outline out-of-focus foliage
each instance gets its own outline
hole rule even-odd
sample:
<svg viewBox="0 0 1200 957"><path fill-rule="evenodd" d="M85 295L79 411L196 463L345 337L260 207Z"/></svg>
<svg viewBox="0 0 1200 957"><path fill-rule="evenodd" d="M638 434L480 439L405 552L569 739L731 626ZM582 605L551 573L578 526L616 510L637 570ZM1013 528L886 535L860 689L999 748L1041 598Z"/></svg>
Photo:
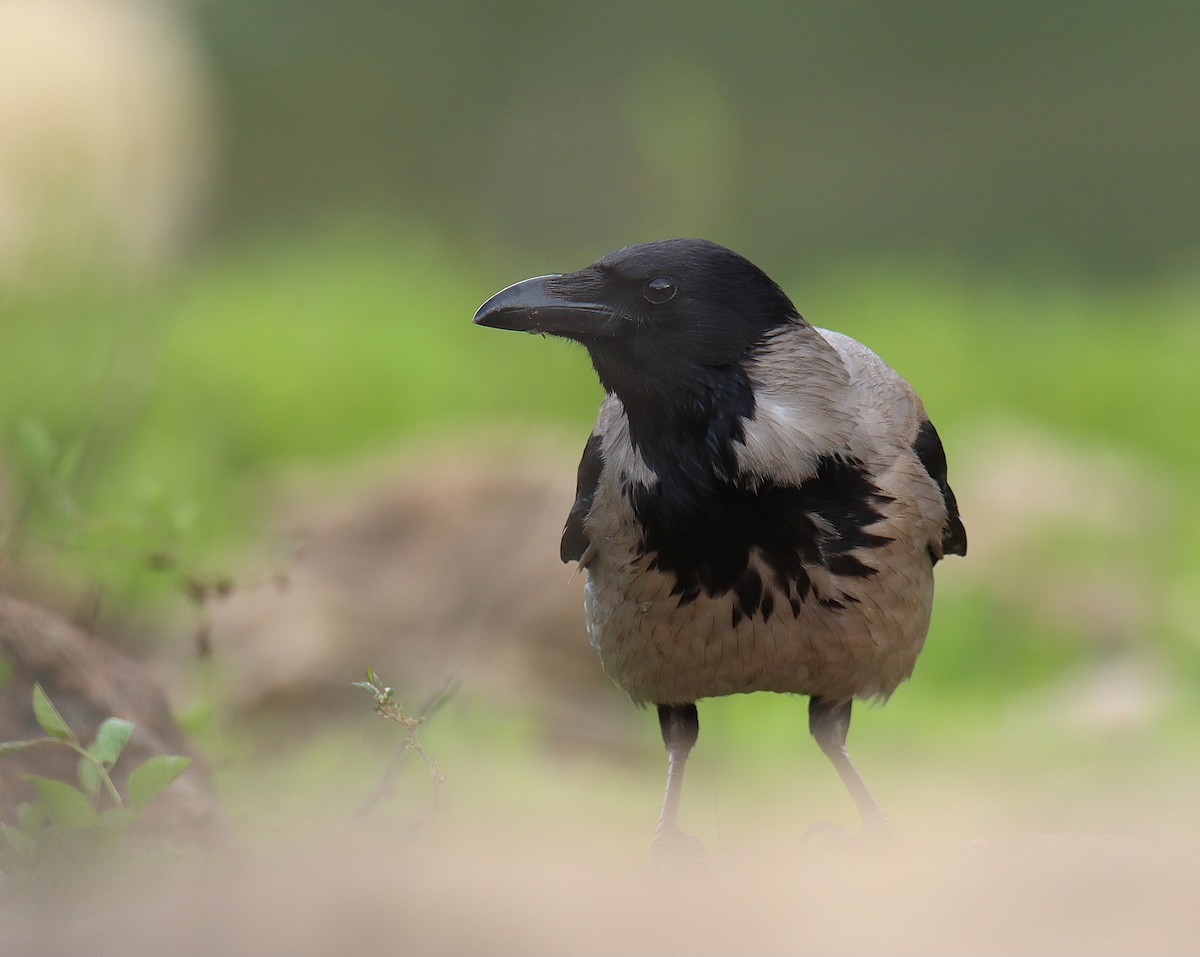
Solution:
<svg viewBox="0 0 1200 957"><path fill-rule="evenodd" d="M6 876L51 885L80 863L79 858L89 853L115 854L125 831L135 824L146 809L191 763L191 758L174 755L156 755L127 771L125 796L119 791L111 774L135 728L131 722L112 716L100 723L93 741L85 747L39 684L33 685L32 710L43 735L23 740L0 742L0 756L47 745L66 748L78 756L77 783L31 775L25 779L36 789L38 801L21 804L14 822L0 822L0 869Z"/></svg>
<svg viewBox="0 0 1200 957"><path fill-rule="evenodd" d="M482 3L303 0L208 0L196 9L222 95L228 153L219 224L251 230L264 219L296 223L348 205L446 224L466 244L516 245L570 260L633 241L672 235L709 235L752 256L795 265L918 251L1052 270L1064 266L1099 273L1152 272L1197 251L1200 221L1194 214L1200 161L1200 58L1194 56L1200 6L1169 0L1048 4L1027 0L988 5L932 0L897 3L696 2L528 3L515 7Z"/></svg>

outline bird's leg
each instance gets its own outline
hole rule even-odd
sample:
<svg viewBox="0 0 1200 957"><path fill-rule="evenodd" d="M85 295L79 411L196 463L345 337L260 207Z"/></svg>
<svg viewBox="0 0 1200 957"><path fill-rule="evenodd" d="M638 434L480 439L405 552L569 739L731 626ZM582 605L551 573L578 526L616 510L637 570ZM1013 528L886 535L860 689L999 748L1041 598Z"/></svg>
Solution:
<svg viewBox="0 0 1200 957"><path fill-rule="evenodd" d="M845 746L850 721L852 704L851 700L835 701L812 695L809 706L809 721L810 731L823 752L831 761L858 808L862 819L864 836L889 837L893 831L887 815L872 795L851 761Z"/></svg>
<svg viewBox="0 0 1200 957"><path fill-rule="evenodd" d="M698 714L694 704L679 705L658 705L658 712L663 739L668 753L668 770L666 790L652 847L653 856L658 859L696 850L699 846L697 841L680 830L677 823L684 769L687 758L698 737Z"/></svg>

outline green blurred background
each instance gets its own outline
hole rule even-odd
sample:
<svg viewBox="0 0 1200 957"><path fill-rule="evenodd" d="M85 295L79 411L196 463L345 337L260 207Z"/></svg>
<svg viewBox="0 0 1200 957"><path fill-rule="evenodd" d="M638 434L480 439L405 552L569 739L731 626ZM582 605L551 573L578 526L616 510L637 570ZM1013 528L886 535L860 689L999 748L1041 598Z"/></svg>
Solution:
<svg viewBox="0 0 1200 957"><path fill-rule="evenodd" d="M499 287L529 275L576 268L618 245L677 235L702 235L740 250L782 283L806 318L865 340L917 386L944 438L973 548L968 560L946 563L932 635L914 682L866 732L868 750L887 753L916 726L951 740L963 724L1020 747L1048 731L1036 715L1076 699L1093 703L1054 727L1133 755L1151 741L1196 739L1200 645L1197 358L1200 346L1200 5L1166 0L1125 3L639 3L494 5L475 2L5 0L0 6L0 494L4 580L59 599L115 632L181 643L179 574L207 580L234 575L262 544L274 495L290 474L418 453L452 436L549 434L581 447L600 395L584 355L566 346L471 328L474 307ZM714 703L730 748L772 732L786 706L789 742L803 729L794 702ZM463 717L469 735L485 735L492 722ZM447 717L444 754L463 746Z"/></svg>

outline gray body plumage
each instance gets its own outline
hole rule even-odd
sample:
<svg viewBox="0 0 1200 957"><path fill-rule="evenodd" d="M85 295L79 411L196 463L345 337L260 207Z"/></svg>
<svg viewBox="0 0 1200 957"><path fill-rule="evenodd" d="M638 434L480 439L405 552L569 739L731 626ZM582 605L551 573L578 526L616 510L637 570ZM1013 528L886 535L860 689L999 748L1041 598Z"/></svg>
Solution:
<svg viewBox="0 0 1200 957"><path fill-rule="evenodd" d="M659 480L632 443L621 399L611 393L602 404L594 432L600 439L603 464L591 507L583 521L587 534L585 606L589 636L606 672L637 702L689 702L705 697L752 691L791 692L828 698L885 697L911 673L928 628L933 594L932 548L938 556L948 511L940 490L912 448L925 415L922 403L907 383L871 351L851 338L797 321L780 331L748 367L757 402L736 450L740 482L785 481L799 485L813 476L821 456L841 456L856 463L889 500L878 507L883 516L865 530L892 541L862 552L861 560L875 572L868 576L837 576L819 564L807 566L813 592L795 615L781 599L770 616L757 614L734 621L732 591L681 603L672 574L653 568L653 556L642 551L642 534L626 489L632 483L651 485ZM764 588L774 587L763 569Z"/></svg>

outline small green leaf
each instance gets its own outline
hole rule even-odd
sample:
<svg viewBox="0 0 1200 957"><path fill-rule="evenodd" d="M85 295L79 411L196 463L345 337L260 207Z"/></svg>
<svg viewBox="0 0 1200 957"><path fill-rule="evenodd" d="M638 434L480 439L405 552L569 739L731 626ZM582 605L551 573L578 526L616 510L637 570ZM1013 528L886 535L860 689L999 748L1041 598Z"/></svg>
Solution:
<svg viewBox="0 0 1200 957"><path fill-rule="evenodd" d="M135 728L132 722L111 716L99 726L94 742L87 749L91 755L107 767L113 767Z"/></svg>
<svg viewBox="0 0 1200 957"><path fill-rule="evenodd" d="M46 819L46 810L43 804L39 802L23 802L18 805L16 815L18 828L22 833L31 838L35 836L41 828Z"/></svg>
<svg viewBox="0 0 1200 957"><path fill-rule="evenodd" d="M59 739L43 737L21 741L12 741L0 743L0 755L18 752L32 746L58 740Z"/></svg>
<svg viewBox="0 0 1200 957"><path fill-rule="evenodd" d="M101 776L94 762L86 758L80 757L77 766L77 776L83 791L91 798L95 798L99 791L101 783Z"/></svg>
<svg viewBox="0 0 1200 957"><path fill-rule="evenodd" d="M134 809L140 812L153 800L191 764L191 758L172 755L161 755L149 759L131 771L128 780L128 789L130 800Z"/></svg>
<svg viewBox="0 0 1200 957"><path fill-rule="evenodd" d="M26 780L33 784L49 818L53 824L66 829L71 829L95 826L100 821L89 800L85 794L65 782L34 776L27 776Z"/></svg>
<svg viewBox="0 0 1200 957"><path fill-rule="evenodd" d="M33 690L33 708L36 720L42 729L49 735L60 740L68 740L72 737L69 728L64 720L39 684L35 684Z"/></svg>
<svg viewBox="0 0 1200 957"><path fill-rule="evenodd" d="M32 847L32 840L16 828L6 824L0 823L0 839L17 853L22 854L27 853Z"/></svg>
<svg viewBox="0 0 1200 957"><path fill-rule="evenodd" d="M352 683L353 687L361 688L368 691L373 692L375 691L375 687L367 681L357 681Z"/></svg>

